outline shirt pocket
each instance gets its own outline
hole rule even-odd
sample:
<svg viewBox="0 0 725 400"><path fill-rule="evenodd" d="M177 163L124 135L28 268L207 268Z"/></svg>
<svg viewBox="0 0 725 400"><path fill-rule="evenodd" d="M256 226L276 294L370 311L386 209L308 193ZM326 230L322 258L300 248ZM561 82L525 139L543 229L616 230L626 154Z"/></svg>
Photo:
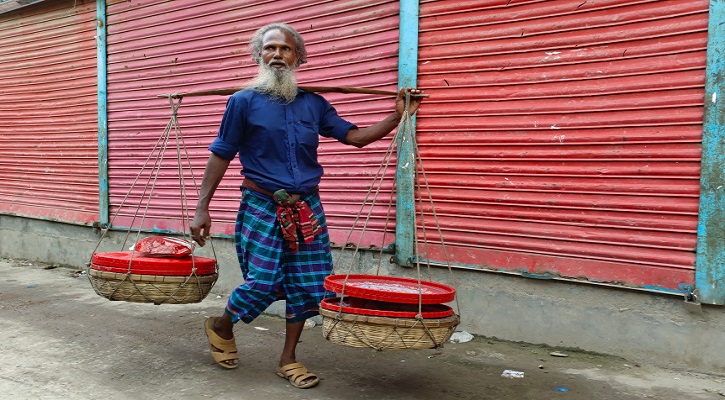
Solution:
<svg viewBox="0 0 725 400"><path fill-rule="evenodd" d="M312 148L316 149L319 143L319 125L313 121L303 120L298 120L296 124L297 140L300 145L306 148Z"/></svg>

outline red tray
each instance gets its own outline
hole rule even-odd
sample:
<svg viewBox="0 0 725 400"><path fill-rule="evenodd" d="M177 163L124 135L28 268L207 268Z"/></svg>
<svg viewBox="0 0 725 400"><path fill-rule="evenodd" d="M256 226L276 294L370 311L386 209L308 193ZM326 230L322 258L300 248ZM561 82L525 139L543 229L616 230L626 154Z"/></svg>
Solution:
<svg viewBox="0 0 725 400"><path fill-rule="evenodd" d="M106 252L93 254L91 262L91 268L95 270L100 271L119 273L125 273L129 272L129 264L133 253L133 258L130 270L131 274L152 275L177 276L187 276L191 274L192 267L196 267L196 275L209 275L216 272L216 260L209 258L194 256L190 256L177 258L163 257L141 257L138 253L126 252Z"/></svg>
<svg viewBox="0 0 725 400"><path fill-rule="evenodd" d="M377 316L396 318L415 318L418 314L418 305L391 303L365 299L346 297L342 303L342 312L351 314ZM444 318L453 315L454 311L448 306L441 304L427 304L421 305L422 313L422 318L429 319ZM340 311L340 305L341 297L323 299L321 303L322 308L333 311Z"/></svg>
<svg viewBox="0 0 725 400"><path fill-rule="evenodd" d="M438 304L453 301L455 297L455 289L449 286L435 282L423 281L419 283L417 279L373 275L355 274L345 275L329 275L325 280L324 286L327 290L337 293L343 294L343 286L345 296L396 303L415 304Z"/></svg>

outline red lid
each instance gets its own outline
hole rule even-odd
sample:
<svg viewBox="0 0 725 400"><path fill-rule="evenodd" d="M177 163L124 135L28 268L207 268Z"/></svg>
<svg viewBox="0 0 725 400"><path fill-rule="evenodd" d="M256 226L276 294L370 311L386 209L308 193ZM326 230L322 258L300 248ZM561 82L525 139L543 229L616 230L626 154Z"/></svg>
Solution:
<svg viewBox="0 0 725 400"><path fill-rule="evenodd" d="M394 303L421 304L434 304L445 303L455 300L455 289L443 284L425 281L420 282L416 279L373 275L353 274L347 275L329 275L325 280L324 287L330 291L348 296Z"/></svg>
<svg viewBox="0 0 725 400"><path fill-rule="evenodd" d="M418 315L419 311L418 305L392 303L348 297L346 297L342 304L342 312L353 314L400 318L414 318ZM426 304L421 306L422 313L421 314L424 319L444 318L453 315L453 309L448 306L441 304ZM340 311L340 307L341 297L323 299L321 303L322 308L333 311Z"/></svg>
<svg viewBox="0 0 725 400"><path fill-rule="evenodd" d="M209 258L195 256L179 257L172 258L164 257L145 257L133 252L107 252L93 254L91 268L100 271L149 275L186 276L190 275L195 266L197 275L209 275L216 272L216 260Z"/></svg>

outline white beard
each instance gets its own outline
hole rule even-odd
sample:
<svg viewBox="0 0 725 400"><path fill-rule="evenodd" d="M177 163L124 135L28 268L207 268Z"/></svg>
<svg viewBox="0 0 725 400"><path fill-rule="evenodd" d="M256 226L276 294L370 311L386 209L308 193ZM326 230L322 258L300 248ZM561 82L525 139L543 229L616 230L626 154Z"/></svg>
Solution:
<svg viewBox="0 0 725 400"><path fill-rule="evenodd" d="M298 88L293 69L289 68L281 69L273 68L266 64L261 63L259 66L259 71L256 77L248 84L248 89L261 93L269 94L270 96L284 100L288 104L292 102L296 97Z"/></svg>

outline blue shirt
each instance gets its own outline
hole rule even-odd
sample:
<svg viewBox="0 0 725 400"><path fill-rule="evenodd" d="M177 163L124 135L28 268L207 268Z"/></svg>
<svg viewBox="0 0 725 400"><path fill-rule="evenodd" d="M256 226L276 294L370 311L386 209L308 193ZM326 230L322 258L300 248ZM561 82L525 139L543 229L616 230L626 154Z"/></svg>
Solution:
<svg viewBox="0 0 725 400"><path fill-rule="evenodd" d="M282 188L291 193L306 193L318 185L323 174L323 169L317 159L317 150L319 143L319 136L334 138L343 143L348 132L353 129L358 129L355 125L342 119L328 101L319 95L299 90L296 98L291 104L284 104L270 96L249 90L243 90L236 93L229 98L217 137L209 147L210 151L223 158L231 161L238 152L242 168L242 174L252 180L261 188L273 192Z"/></svg>

